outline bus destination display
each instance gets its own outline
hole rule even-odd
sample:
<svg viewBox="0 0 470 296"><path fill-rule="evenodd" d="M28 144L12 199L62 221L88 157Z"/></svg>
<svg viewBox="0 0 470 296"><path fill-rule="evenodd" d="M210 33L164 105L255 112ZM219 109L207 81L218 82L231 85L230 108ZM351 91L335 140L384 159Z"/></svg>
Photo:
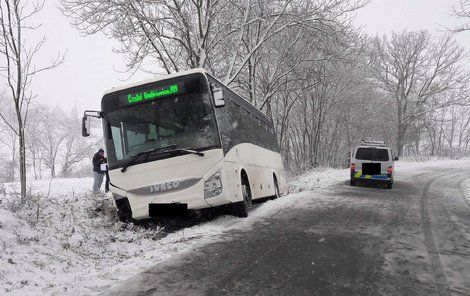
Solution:
<svg viewBox="0 0 470 296"><path fill-rule="evenodd" d="M154 90L150 90L137 93L129 94L127 96L127 100L129 104L132 104L144 101L157 99L175 94L178 94L180 90L177 84L175 84L162 89Z"/></svg>

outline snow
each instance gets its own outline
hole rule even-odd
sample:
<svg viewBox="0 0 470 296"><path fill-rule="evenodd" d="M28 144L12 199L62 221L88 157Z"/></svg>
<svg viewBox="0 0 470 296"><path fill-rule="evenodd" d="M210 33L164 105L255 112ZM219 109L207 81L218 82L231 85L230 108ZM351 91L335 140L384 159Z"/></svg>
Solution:
<svg viewBox="0 0 470 296"><path fill-rule="evenodd" d="M300 192L325 188L342 181L349 180L350 171L347 169L317 168L295 178L296 179L288 183L290 192ZM396 174L404 173L419 170L424 170L435 167L441 167L445 168L450 167L456 167L463 166L462 162L467 160L460 159L456 160L432 158L425 161L419 161L408 159L402 160L395 162L395 170Z"/></svg>
<svg viewBox="0 0 470 296"><path fill-rule="evenodd" d="M396 172L406 172L410 171L423 170L435 167L447 168L466 167L466 164L468 164L469 159L463 158L465 159L449 159L431 158L424 161L420 161L409 159L400 160L395 163L395 168Z"/></svg>
<svg viewBox="0 0 470 296"><path fill-rule="evenodd" d="M15 192L19 184L5 184L6 194L0 195L0 294L13 295L87 295L99 293L119 281L128 278L161 262L172 258L184 252L190 252L207 243L225 239L224 233L233 229L249 230L254 223L267 220L281 211L313 201L308 191L322 189L341 182L347 182L349 175L349 169L331 169L326 168L315 170L302 175L289 183L290 195L258 205L246 219L239 219L229 215L222 215L215 219L168 233L167 229L154 225L150 227L117 223L114 216L114 210L110 195L94 196L91 192L92 178L33 181L31 185L31 199L22 207L18 206ZM452 167L459 166L462 160L433 160L419 163L406 161L401 161L396 164L396 173L414 171L435 166Z"/></svg>
<svg viewBox="0 0 470 296"><path fill-rule="evenodd" d="M348 180L350 172L349 169L318 168L319 169L312 170L296 178L297 180L289 182L289 192L293 192L293 193L305 191L325 188L341 181Z"/></svg>

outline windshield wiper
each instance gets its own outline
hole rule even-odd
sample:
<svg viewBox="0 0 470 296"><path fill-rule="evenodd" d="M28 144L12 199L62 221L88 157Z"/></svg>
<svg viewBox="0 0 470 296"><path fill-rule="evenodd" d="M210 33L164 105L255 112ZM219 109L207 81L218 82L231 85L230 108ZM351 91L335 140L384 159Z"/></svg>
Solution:
<svg viewBox="0 0 470 296"><path fill-rule="evenodd" d="M165 150L160 152L154 155L158 155L170 153L179 153L183 152L185 153L197 155L201 157L203 157L205 154L202 152L190 149L182 148L177 148L173 149L165 149Z"/></svg>
<svg viewBox="0 0 470 296"><path fill-rule="evenodd" d="M133 156L124 166L121 170L122 173L126 172L127 168L132 165L134 165L137 159L141 156L145 155L149 155L154 152L161 151L161 152L156 154L156 155L168 153L180 152L184 152L197 155L203 158L204 154L205 153L194 150L182 148L174 148L178 145L169 145L169 146L153 149L141 152Z"/></svg>
<svg viewBox="0 0 470 296"><path fill-rule="evenodd" d="M202 152L190 149L180 148L175 148L177 149L167 150L169 151L164 151L165 153L168 152L186 152L192 154L199 155L197 156L203 157L204 155L204 153Z"/></svg>
<svg viewBox="0 0 470 296"><path fill-rule="evenodd" d="M122 173L126 172L127 168L132 165L134 165L136 160L141 156L145 155L149 155L149 154L157 151L169 149L174 148L177 146L175 145L169 145L169 146L152 149L148 150L138 153L131 158L123 167L121 170Z"/></svg>

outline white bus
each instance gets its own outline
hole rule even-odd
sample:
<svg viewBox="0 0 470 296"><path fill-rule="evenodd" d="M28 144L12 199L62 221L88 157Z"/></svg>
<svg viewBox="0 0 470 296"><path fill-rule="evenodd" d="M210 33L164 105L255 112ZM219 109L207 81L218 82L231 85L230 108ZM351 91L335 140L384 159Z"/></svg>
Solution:
<svg viewBox="0 0 470 296"><path fill-rule="evenodd" d="M253 200L269 197L277 197L287 191L283 165L272 122L255 107L202 69L195 69L109 90L102 99L101 111L85 111L82 128L84 137L90 133L90 117L102 118L111 184L110 189L113 195L119 219L123 221L183 213L187 211L230 204L233 208L234 214L245 218Z"/></svg>

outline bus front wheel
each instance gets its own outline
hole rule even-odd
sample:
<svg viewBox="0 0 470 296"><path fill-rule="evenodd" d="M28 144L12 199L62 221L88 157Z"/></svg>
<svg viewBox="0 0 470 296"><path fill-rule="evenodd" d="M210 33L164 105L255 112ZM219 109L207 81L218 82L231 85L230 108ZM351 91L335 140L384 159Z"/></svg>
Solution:
<svg viewBox="0 0 470 296"><path fill-rule="evenodd" d="M240 202L234 204L234 212L235 216L242 218L247 217L249 209L252 207L252 198L251 191L248 180L245 175L241 181L241 185L243 200Z"/></svg>
<svg viewBox="0 0 470 296"><path fill-rule="evenodd" d="M116 203L116 215L119 221L125 223L133 222L132 215L132 211L130 205L130 204L127 198L122 198L115 201Z"/></svg>

